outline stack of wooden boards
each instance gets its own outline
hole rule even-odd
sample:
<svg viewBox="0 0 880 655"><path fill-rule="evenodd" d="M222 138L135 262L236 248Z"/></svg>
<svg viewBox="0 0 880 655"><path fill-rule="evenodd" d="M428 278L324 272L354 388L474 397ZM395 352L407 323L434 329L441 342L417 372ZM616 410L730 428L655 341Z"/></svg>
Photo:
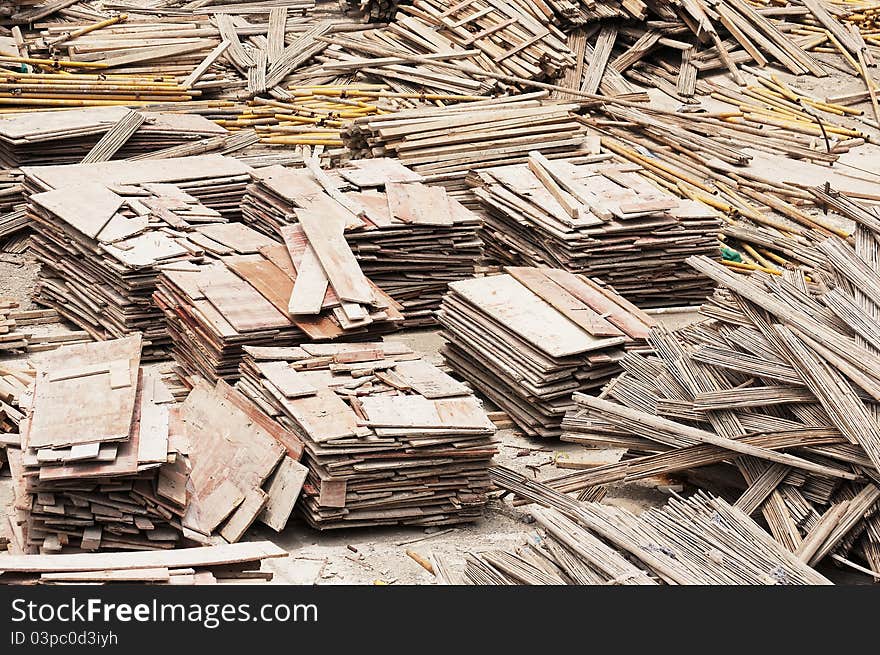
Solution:
<svg viewBox="0 0 880 655"><path fill-rule="evenodd" d="M32 353L53 349L65 344L83 343L93 340L86 331L78 331L51 329L59 327L60 315L53 309L20 310L18 301L0 298L0 351L24 351ZM49 331L41 330L38 334L32 326L52 326Z"/></svg>
<svg viewBox="0 0 880 655"><path fill-rule="evenodd" d="M126 107L106 106L61 111L24 113L0 117L0 165L8 167L73 164L81 162L102 139L131 114ZM225 135L225 129L199 115L142 112L136 114L142 118L138 125L131 124L127 132L121 132L116 140L107 146L107 159L124 159L202 139ZM124 130L129 123L123 123L119 129Z"/></svg>
<svg viewBox="0 0 880 655"><path fill-rule="evenodd" d="M800 556L787 550L774 540L744 512L722 500L700 491L686 499L674 499L662 507L649 509L638 516L625 509L593 502L582 503L507 469L497 467L492 470L493 481L501 488L544 506L529 511L542 531L515 552L494 550L467 554L465 571L459 574L440 559L440 568L446 582L454 584L505 585L829 585L830 581L814 569Z"/></svg>
<svg viewBox="0 0 880 655"><path fill-rule="evenodd" d="M4 362L0 364L0 470L2 470L7 459L6 454L6 447L20 448L20 428L25 418L25 413L20 409L36 375L36 371L29 367L12 366ZM7 532L6 528L7 524L5 520L0 522L0 551L5 546L3 542Z"/></svg>
<svg viewBox="0 0 880 655"><path fill-rule="evenodd" d="M619 362L627 350L643 348L654 320L620 296L585 277L556 269L520 267L507 267L504 274L453 282L438 314L448 342L442 352L448 364L454 371L506 412L518 427L530 436L559 437L562 417L572 406L572 392L596 390L620 371Z"/></svg>
<svg viewBox="0 0 880 655"><path fill-rule="evenodd" d="M419 174L441 176L445 180L463 180L469 170L525 161L530 151L537 149L548 155L561 156L585 155L597 150L596 144L589 141L587 128L573 116L573 111L579 108L579 104L546 102L547 91L435 108L418 109L355 119L341 134L353 157L393 157Z"/></svg>
<svg viewBox="0 0 880 655"><path fill-rule="evenodd" d="M600 279L638 306L688 305L701 302L712 290L711 280L683 263L687 256L718 254L717 236L721 221L713 210L700 202L679 198L655 186L642 176L638 165L603 162L579 164L575 161L552 161L537 152L531 152L526 163L480 170L473 173L474 192L488 211L482 234L488 256L505 263L553 266Z"/></svg>
<svg viewBox="0 0 880 655"><path fill-rule="evenodd" d="M387 342L356 344L306 344L298 348L248 348L238 388L281 424L301 437L305 450L303 462L309 469L299 510L310 525L320 529L397 524L433 526L473 521L480 516L489 491L488 468L495 450L491 439L495 428L470 390L401 344Z"/></svg>
<svg viewBox="0 0 880 655"><path fill-rule="evenodd" d="M165 314L169 333L174 344L172 354L186 375L197 374L211 381L237 379L244 346L292 346L309 341L348 340L371 340L396 329L402 320L400 306L364 275L343 236L343 225L331 216L315 211L300 212L300 222L282 229L285 245L278 244L265 235L242 224L230 224L220 227L237 228L228 242L231 246L217 262L201 265L163 265L154 296L155 303Z"/></svg>
<svg viewBox="0 0 880 655"><path fill-rule="evenodd" d="M620 463L560 476L547 482L559 491L570 492L667 473L685 472L702 486L732 492L737 507L749 514L762 515L776 542L813 565L827 557L880 572L877 505L880 495L876 482L880 465L880 428L875 414L880 394L876 293L880 276L877 272L877 242L860 225L855 250L835 236L821 245L835 267L821 286L813 287L799 271L776 276L759 273L744 278L701 256L688 261L723 287L702 310L715 321L672 333L656 330L649 339L657 354L651 357L628 355L622 363L625 373L608 385L601 398L576 396L578 407L564 418L565 439L589 445L629 447L631 453Z"/></svg>
<svg viewBox="0 0 880 655"><path fill-rule="evenodd" d="M68 550L143 550L175 547L182 539L181 521L187 502L185 467L169 396L157 378L140 367L141 337L133 336L126 339L69 346L46 354L39 362L28 419L21 433L21 450L8 450L15 495L14 531L24 551L53 553Z"/></svg>
<svg viewBox="0 0 880 655"><path fill-rule="evenodd" d="M255 244L272 245L272 240L238 223L227 223L223 212L238 211L250 168L235 160L214 154L191 158L86 164L52 167L24 167L29 192L28 213L36 232L32 246L41 266L36 301L51 307L98 339L118 337L137 331L144 333L147 358L165 357L169 343L161 312L151 301L160 266L183 261L193 263L226 254L252 252Z"/></svg>
<svg viewBox="0 0 880 655"><path fill-rule="evenodd" d="M353 161L350 166L325 173L314 168L292 169L274 166L255 171L243 205L244 220L263 232L285 238L299 224L316 215L324 222L335 221L343 225L345 238L365 275L402 305L406 327L434 324L433 316L448 282L471 277L481 253L481 244L477 233L481 219L445 192L444 187L424 185L420 176L391 158Z"/></svg>
<svg viewBox="0 0 880 655"><path fill-rule="evenodd" d="M267 540L243 543L160 551L31 555L15 555L3 557L0 572L0 584L85 585L117 583L124 584L140 583L178 585L202 585L243 580L253 583L272 579L272 571L260 570L264 559L287 557L287 552Z"/></svg>

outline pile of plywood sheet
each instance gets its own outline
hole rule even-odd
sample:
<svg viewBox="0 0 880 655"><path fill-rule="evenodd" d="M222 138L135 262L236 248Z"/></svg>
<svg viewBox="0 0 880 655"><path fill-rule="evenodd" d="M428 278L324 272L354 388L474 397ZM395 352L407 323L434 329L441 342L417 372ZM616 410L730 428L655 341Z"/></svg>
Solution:
<svg viewBox="0 0 880 655"><path fill-rule="evenodd" d="M527 500L545 506L529 511L541 531L514 552L502 550L468 552L464 571L459 575L444 563L439 566L447 583L486 585L521 585L827 585L832 583L797 553L792 553L774 540L742 510L704 492L699 492L685 499L675 498L662 507L651 508L639 515L625 509L595 502L579 502L508 469L496 466L492 471L493 482Z"/></svg>
<svg viewBox="0 0 880 655"><path fill-rule="evenodd" d="M598 278L639 306L687 305L701 302L714 288L710 280L684 263L686 257L697 254L716 255L718 251L717 235L722 223L714 210L699 202L680 198L658 188L640 174L640 166L607 162L588 164L550 160L533 151L524 164L479 170L473 176L474 192L487 210L483 234L487 256L505 263L552 266Z"/></svg>
<svg viewBox="0 0 880 655"><path fill-rule="evenodd" d="M255 244L272 245L271 239L237 223L229 223L222 213L196 200L196 192L204 201L226 209L243 190L248 168L231 159L215 156L139 162L120 162L28 169L28 187L46 182L59 185L30 195L27 210L36 233L32 236L32 248L41 264L36 301L49 306L97 339L123 336L137 330L144 333L147 348L145 355L154 358L167 354L168 340L161 312L151 301L160 266L176 262L198 262L221 255L252 252Z"/></svg>
<svg viewBox="0 0 880 655"><path fill-rule="evenodd" d="M154 297L156 304L164 311L173 345L172 354L186 375L197 374L211 381L237 378L244 346L292 346L308 341L347 340L370 340L396 329L402 320L399 305L364 276L342 235L342 225L333 226L329 216L316 212L309 212L304 223L289 226L283 230L286 245L276 244L265 235L240 224L232 224L243 236L229 241L237 247L215 263L198 266L163 266Z"/></svg>
<svg viewBox="0 0 880 655"><path fill-rule="evenodd" d="M158 379L140 367L141 338L137 335L125 339L69 346L44 355L39 362L28 418L22 429L20 450L8 449L15 498L15 527L24 551L53 553L68 550L143 550L175 547L182 539L181 518L187 505L186 470L171 398Z"/></svg>
<svg viewBox="0 0 880 655"><path fill-rule="evenodd" d="M24 351L32 353L53 349L65 344L84 343L92 340L89 334L84 331L66 329L60 325L61 317L54 309L21 310L17 300L0 298L0 351Z"/></svg>
<svg viewBox="0 0 880 655"><path fill-rule="evenodd" d="M81 162L104 137L130 116L130 110L124 107L104 106L53 112L37 112L0 116L0 165L8 167L73 164ZM124 159L201 139L225 135L226 129L199 115L134 112L141 119L135 124L122 124L117 138L105 141L102 150L107 159Z"/></svg>
<svg viewBox="0 0 880 655"><path fill-rule="evenodd" d="M401 344L387 342L355 344L305 344L298 348L249 348L242 369L243 376L237 387L277 421L300 436L306 450L302 461L309 469L299 510L309 524L319 529L398 524L433 526L473 521L480 516L490 487L487 473L494 451L492 440L495 428L470 390Z"/></svg>
<svg viewBox="0 0 880 655"><path fill-rule="evenodd" d="M507 267L506 273L451 283L438 315L448 342L442 352L451 369L505 411L519 428L530 436L553 437L560 435L560 423L566 411L573 407L572 392L596 390L620 371L619 362L627 349L644 348L653 319L615 293L584 277L557 269L521 267Z"/></svg>
<svg viewBox="0 0 880 655"><path fill-rule="evenodd" d="M295 434L267 417L246 398L221 381L215 388L202 381L194 388L180 408L180 427L188 450L189 486L191 493L182 524L191 536L197 533L204 539L217 538L230 543L237 542L256 520L279 532L285 527L300 493L307 471L299 461L303 450L301 441Z"/></svg>
<svg viewBox="0 0 880 655"><path fill-rule="evenodd" d="M406 327L433 324L433 315L448 282L472 276L482 249L477 232L481 223L479 216L448 195L442 186L426 186L419 175L391 159L356 160L348 167L325 173L312 168L292 169L274 166L255 171L243 205L244 220L261 231L281 237L290 226L298 224L301 212L321 214L326 222L332 217L344 224L344 235L364 274L403 306Z"/></svg>
<svg viewBox="0 0 880 655"><path fill-rule="evenodd" d="M179 549L135 552L53 554L33 555L15 555L3 557L0 569L0 584L80 585L141 583L176 585L202 585L247 580L251 583L272 579L272 572L261 569L264 559L287 557L287 552L267 540L243 543Z"/></svg>

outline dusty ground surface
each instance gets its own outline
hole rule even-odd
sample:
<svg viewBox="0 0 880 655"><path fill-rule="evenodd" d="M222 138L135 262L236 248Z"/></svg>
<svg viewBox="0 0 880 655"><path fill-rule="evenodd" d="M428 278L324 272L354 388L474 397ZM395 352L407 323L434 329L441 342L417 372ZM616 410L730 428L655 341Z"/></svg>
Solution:
<svg viewBox="0 0 880 655"><path fill-rule="evenodd" d="M493 499L487 507L481 520L474 524L449 530L397 529L362 529L320 533L294 519L280 535L260 525L250 530L248 539L271 539L291 553L289 558L269 561L267 565L275 571L275 582L287 584L433 584L437 581L406 554L407 548L426 556L435 551L460 569L466 552L511 547L527 538L532 531L526 513L503 500ZM506 429L498 431L498 463L542 480L560 474L554 463L558 456L584 449L580 445L528 439L514 430ZM31 305L30 297L35 282L37 267L27 255L0 255L0 297L17 298L25 308ZM638 512L664 502L668 495L662 490L670 480L650 479L639 484L613 487L604 501ZM865 86L857 77L841 72L826 79L780 75L788 83L821 97L862 91ZM837 166L857 176L880 181L880 148L868 143L842 156ZM395 334L391 339L404 341L437 363L443 361L437 352L443 340L436 330ZM12 497L8 470L0 474L0 507L8 506ZM673 328L693 320L693 315L666 315L661 321ZM651 92L656 105L671 109L677 106L669 97ZM728 107L710 100L704 104L710 110ZM873 119L869 104L860 105L868 119ZM847 123L854 127L866 127L857 119L849 119ZM762 171L773 175L779 171Z"/></svg>

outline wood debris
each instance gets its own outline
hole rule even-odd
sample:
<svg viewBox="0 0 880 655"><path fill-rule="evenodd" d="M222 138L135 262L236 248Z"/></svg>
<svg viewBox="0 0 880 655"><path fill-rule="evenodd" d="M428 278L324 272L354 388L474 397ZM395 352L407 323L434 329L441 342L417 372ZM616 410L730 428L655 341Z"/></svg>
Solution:
<svg viewBox="0 0 880 655"><path fill-rule="evenodd" d="M491 439L496 429L469 388L440 371L404 345L389 342L354 344L304 344L298 348L248 348L238 388L278 422L301 437L305 449L303 461L309 470L299 511L309 524L319 529L396 524L426 526L449 525L478 519L486 502L489 485L487 471L495 450Z"/></svg>
<svg viewBox="0 0 880 655"><path fill-rule="evenodd" d="M716 234L720 224L713 211L699 202L675 197L657 188L640 175L641 166L550 160L535 151L530 153L526 164L485 169L473 174L474 193L488 210L482 235L490 257L503 263L552 266L600 279L640 307L700 302L712 289L711 281L684 264L684 258L696 254L714 255L717 250Z"/></svg>
<svg viewBox="0 0 880 655"><path fill-rule="evenodd" d="M54 309L20 310L18 301L0 298L0 352L5 351L34 353L53 349L65 344L84 343L92 340L89 334L84 331L67 329L60 324L61 318Z"/></svg>
<svg viewBox="0 0 880 655"><path fill-rule="evenodd" d="M530 436L552 437L560 435L560 423L565 412L572 406L572 392L597 390L619 371L619 362L627 350L645 347L645 339L654 321L614 292L600 286L588 278L557 269L518 267L506 267L506 273L451 283L438 315L448 342L442 351L447 362L454 371L507 413L520 429Z"/></svg>
<svg viewBox="0 0 880 655"><path fill-rule="evenodd" d="M272 579L272 572L261 570L261 564L265 559L287 557L287 552L267 540L243 543L169 550L159 550L135 552L16 555L3 557L0 584L25 584L62 585L79 584L138 583L178 585L211 584L245 579L252 583Z"/></svg>
<svg viewBox="0 0 880 655"><path fill-rule="evenodd" d="M482 250L477 233L481 218L450 196L442 186L426 186L421 177L389 158L353 161L352 166L324 174L313 169L286 169L277 165L253 172L254 183L250 185L243 206L244 220L255 228L278 238L297 223L300 211L316 212L343 222L345 237L365 275L403 306L404 328L434 324L433 315L449 282L470 277Z"/></svg>

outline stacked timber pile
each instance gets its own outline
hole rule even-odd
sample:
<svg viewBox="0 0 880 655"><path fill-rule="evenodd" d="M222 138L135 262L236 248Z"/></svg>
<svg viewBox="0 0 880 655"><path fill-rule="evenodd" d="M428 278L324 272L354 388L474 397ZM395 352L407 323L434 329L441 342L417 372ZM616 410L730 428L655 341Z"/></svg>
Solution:
<svg viewBox="0 0 880 655"><path fill-rule="evenodd" d="M606 162L577 164L573 161L552 161L533 151L525 164L484 169L473 174L474 193L488 211L482 235L488 256L503 263L552 266L598 278L639 306L686 305L701 302L712 290L712 281L684 264L685 257L698 254L713 255L718 251L717 234L721 223L712 209L696 201L679 198L655 186L640 174L641 166Z"/></svg>
<svg viewBox="0 0 880 655"><path fill-rule="evenodd" d="M3 557L3 570L0 574L0 584L87 585L118 583L124 584L141 583L149 584L202 585L247 580L251 583L272 579L272 572L261 570L263 559L287 557L287 552L267 540L245 543L181 549L134 552L54 554L42 555L15 555Z"/></svg>
<svg viewBox="0 0 880 655"><path fill-rule="evenodd" d="M2 470L7 459L6 454L6 448L20 448L21 438L19 433L26 415L21 408L24 403L37 372L28 366L22 367L18 365L13 366L5 363L0 363L0 470ZM2 521L0 531L0 541L2 543L5 532L6 522ZM0 542L0 550L5 545Z"/></svg>
<svg viewBox="0 0 880 655"><path fill-rule="evenodd" d="M553 437L560 435L560 423L567 410L573 408L572 393L597 390L620 370L619 363L627 350L643 348L653 320L620 296L586 278L559 269L507 267L505 274L454 282L444 299L438 316L448 343L442 351L447 363L454 371L506 412L518 427L530 436Z"/></svg>
<svg viewBox="0 0 880 655"><path fill-rule="evenodd" d="M293 170L275 166L255 171L243 205L244 220L265 233L280 236L297 223L302 212L321 213L328 222L330 217L344 224L344 235L365 275L403 306L404 326L411 327L434 324L433 315L449 282L471 277L482 251L478 233L481 219L448 194L443 187L423 185L419 176L391 158L354 161L351 166L325 174L314 167Z"/></svg>
<svg viewBox="0 0 880 655"><path fill-rule="evenodd" d="M60 324L61 319L58 313L52 309L20 310L18 301L0 298L0 351L24 351L32 353L53 349L66 344L83 343L93 340L86 331L75 331L64 329Z"/></svg>
<svg viewBox="0 0 880 655"><path fill-rule="evenodd" d="M248 348L238 388L284 426L298 434L305 445L304 463L309 469L299 510L310 525L320 529L398 524L432 526L472 521L480 517L490 485L487 471L495 451L491 439L495 428L470 390L399 343L368 343L360 344L306 344L298 348Z"/></svg>
<svg viewBox="0 0 880 655"><path fill-rule="evenodd" d="M156 378L140 368L141 337L135 336L122 340L70 346L47 354L39 364L27 425L21 436L21 450L8 450L15 491L16 527L21 537L21 547L27 551L53 553L68 550L133 550L173 548L183 539L180 521L186 507L186 480L178 481L184 465L169 403L171 399Z"/></svg>
<svg viewBox="0 0 880 655"><path fill-rule="evenodd" d="M791 552L775 541L743 511L701 491L686 499L673 499L663 508L652 508L638 515L624 509L593 502L582 503L507 469L498 466L492 470L493 481L502 488L544 506L529 511L544 533L514 552L504 551L470 552L466 558L466 568L459 576L444 565L441 570L450 570L445 580L451 583L485 585L608 585L829 585L830 581L811 567L803 556Z"/></svg>
<svg viewBox="0 0 880 655"><path fill-rule="evenodd" d="M180 426L188 451L189 481L175 489L179 495L191 494L181 525L196 540L209 540L236 543L254 522L258 521L277 531L283 530L299 496L307 470L299 462L303 449L297 436L266 416L243 396L222 382L213 388L202 380L179 409Z"/></svg>
<svg viewBox="0 0 880 655"><path fill-rule="evenodd" d="M199 115L143 113L135 112L136 121L132 122L131 112L124 107L107 106L52 112L26 113L0 117L0 165L8 167L71 164L80 163L87 155L91 155L90 161L99 161L96 156L104 155L104 159L123 159L201 139L225 135L225 129ZM90 152L108 133L117 138L110 143L105 142L101 152Z"/></svg>
<svg viewBox="0 0 880 655"><path fill-rule="evenodd" d="M572 115L579 105L575 103L545 103L546 91L494 100L463 103L443 108L418 109L355 119L341 136L354 157L394 157L417 173L463 180L469 170L526 161L529 152L537 149L549 156L570 156L594 152L597 146L588 139L588 129Z"/></svg>
<svg viewBox="0 0 880 655"><path fill-rule="evenodd" d="M177 186L164 182L190 176L203 178L181 183L191 189L197 184L200 191L220 206L227 206L244 188L228 183L249 170L236 161L210 157L137 163L151 165L140 172L155 174L124 177L120 184L109 186L92 181L31 195L27 209L34 226L33 250L42 264L36 298L99 340L139 332L144 333L147 358L164 357L170 344L160 310L151 301L161 266L185 262L191 265L224 255L254 252L258 246L272 245L276 242L238 223L228 223L221 213L204 205ZM36 176L52 169L29 169ZM73 178L81 175L76 166L72 167Z"/></svg>
<svg viewBox="0 0 880 655"><path fill-rule="evenodd" d="M587 493L604 484L632 481L657 474L686 472L704 486L741 490L734 506L748 514L762 516L775 540L811 565L826 559L880 573L876 510L880 489L874 483L880 468L880 431L875 414L878 394L878 351L876 286L876 242L860 229L855 251L839 239L828 240L821 247L834 263L834 274L822 288L814 289L799 271L779 276L760 273L744 278L701 256L688 261L723 287L703 310L713 321L670 334L656 330L649 339L657 355L646 357L628 354L621 364L626 372L607 386L601 398L576 395L577 406L564 420L565 439L596 446L618 445L631 450L623 462L560 476L547 482L558 491Z"/></svg>
<svg viewBox="0 0 880 655"><path fill-rule="evenodd" d="M336 241L323 233L310 240L299 224L285 231L286 245L264 244L265 236L237 223L241 231L249 230L257 238L249 249L237 241L240 254L230 253L217 262L200 266L163 266L154 297L156 304L164 311L173 345L172 354L182 369L184 378L195 373L211 381L237 379L244 346L291 346L310 341L347 340L371 340L396 329L402 318L396 303L364 277L350 251L346 260L341 259L345 242L338 231ZM319 221L315 223L320 230L330 225Z"/></svg>

